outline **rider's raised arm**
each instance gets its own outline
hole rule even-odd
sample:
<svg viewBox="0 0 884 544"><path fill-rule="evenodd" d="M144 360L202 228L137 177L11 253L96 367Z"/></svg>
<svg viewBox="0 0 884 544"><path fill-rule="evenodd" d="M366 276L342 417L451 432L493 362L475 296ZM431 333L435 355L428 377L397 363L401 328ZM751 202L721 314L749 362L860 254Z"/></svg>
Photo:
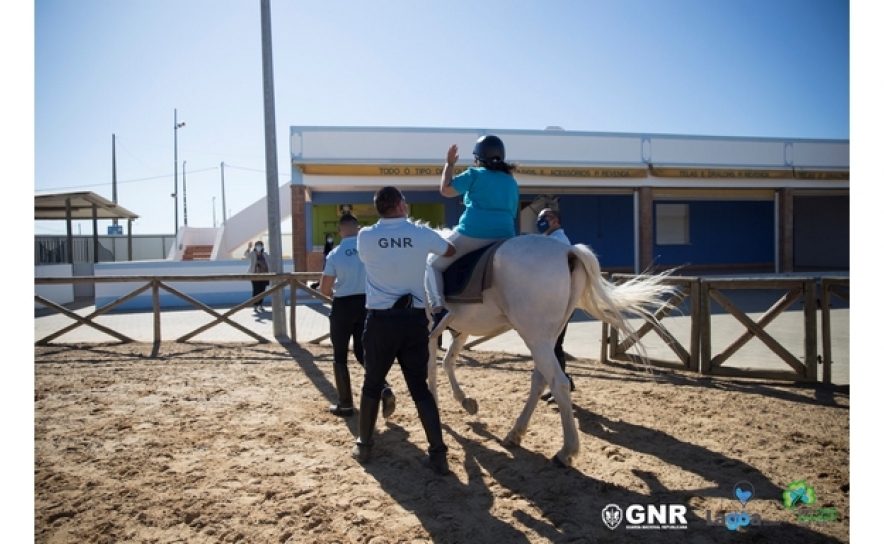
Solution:
<svg viewBox="0 0 884 544"><path fill-rule="evenodd" d="M446 162L440 182L440 193L446 197L454 197L458 195L458 191L451 186L451 183L454 176L454 166L458 159L458 149L457 145L452 145L447 152Z"/></svg>

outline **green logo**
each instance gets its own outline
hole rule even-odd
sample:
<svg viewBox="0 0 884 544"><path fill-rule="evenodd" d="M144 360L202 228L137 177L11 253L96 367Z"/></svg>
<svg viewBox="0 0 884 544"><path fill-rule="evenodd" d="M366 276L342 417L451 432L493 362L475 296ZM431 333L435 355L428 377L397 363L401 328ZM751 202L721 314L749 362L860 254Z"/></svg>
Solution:
<svg viewBox="0 0 884 544"><path fill-rule="evenodd" d="M810 486L803 480L791 482L783 493L783 502L786 507L790 509L794 509L798 506L803 505L813 505L817 500L814 488Z"/></svg>

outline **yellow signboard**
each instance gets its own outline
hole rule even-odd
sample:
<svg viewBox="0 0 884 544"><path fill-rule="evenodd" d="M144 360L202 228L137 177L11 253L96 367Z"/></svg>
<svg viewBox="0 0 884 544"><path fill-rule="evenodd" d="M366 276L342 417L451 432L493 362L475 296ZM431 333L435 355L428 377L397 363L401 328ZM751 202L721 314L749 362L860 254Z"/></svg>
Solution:
<svg viewBox="0 0 884 544"><path fill-rule="evenodd" d="M698 179L787 179L792 178L806 180L849 180L849 171L793 171L789 169L742 169L671 167L656 167L650 166L650 175L657 177L691 178ZM443 165L365 165L343 164L303 164L296 166L305 174L316 175L363 176L399 177L406 176L423 176L438 177L442 175ZM517 176L531 176L561 178L591 178L614 179L643 178L649 176L648 167L603 167L518 166L514 173ZM462 173L469 166L455 166L454 175Z"/></svg>
<svg viewBox="0 0 884 544"><path fill-rule="evenodd" d="M429 176L438 177L442 175L443 166L412 165L347 165L307 164L298 166L304 174L315 175L374 176ZM643 168L593 167L571 167L519 166L513 174L521 176L538 176L572 178L632 178L647 177L647 170ZM456 175L466 170L468 166L455 166L454 171Z"/></svg>
<svg viewBox="0 0 884 544"><path fill-rule="evenodd" d="M754 179L778 179L791 178L792 174L791 170L760 170L738 169L682 168L676 167L651 167L651 174L656 177L670 177L706 179L711 178Z"/></svg>
<svg viewBox="0 0 884 544"><path fill-rule="evenodd" d="M539 176L573 178L636 178L647 177L647 168L641 168L595 167L556 167L520 166L516 171L517 175Z"/></svg>
<svg viewBox="0 0 884 544"><path fill-rule="evenodd" d="M442 176L443 166L411 165L340 165L318 164L308 164L306 165L297 165L304 174L315 175L369 176ZM467 167L455 167L455 174L465 171Z"/></svg>
<svg viewBox="0 0 884 544"><path fill-rule="evenodd" d="M795 171L795 179L816 180L849 180L849 171Z"/></svg>

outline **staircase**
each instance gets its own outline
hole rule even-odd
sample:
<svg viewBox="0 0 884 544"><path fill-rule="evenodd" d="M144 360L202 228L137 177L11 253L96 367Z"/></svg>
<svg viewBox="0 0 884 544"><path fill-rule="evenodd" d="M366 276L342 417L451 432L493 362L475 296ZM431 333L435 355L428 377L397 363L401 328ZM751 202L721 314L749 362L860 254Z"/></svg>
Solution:
<svg viewBox="0 0 884 544"><path fill-rule="evenodd" d="M185 248L182 258L183 261L206 261L210 260L213 249L213 245L187 245Z"/></svg>

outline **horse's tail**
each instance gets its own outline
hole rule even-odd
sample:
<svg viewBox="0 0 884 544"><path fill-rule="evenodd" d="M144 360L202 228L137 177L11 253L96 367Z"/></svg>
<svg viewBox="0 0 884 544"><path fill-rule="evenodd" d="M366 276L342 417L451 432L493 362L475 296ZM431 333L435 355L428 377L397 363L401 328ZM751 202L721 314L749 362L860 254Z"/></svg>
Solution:
<svg viewBox="0 0 884 544"><path fill-rule="evenodd" d="M573 254L580 262L587 278L586 286L580 296L578 306L600 321L604 321L622 331L631 337L637 332L626 320L627 315L640 317L652 323L658 323L655 313L662 308L669 307L669 298L677 291L677 287L665 284L665 279L671 274L671 270L657 275L645 274L639 275L621 284L615 284L603 278L598 260L590 248L582 244L575 244L573 248ZM637 340L636 345L643 360L647 360L643 346Z"/></svg>

